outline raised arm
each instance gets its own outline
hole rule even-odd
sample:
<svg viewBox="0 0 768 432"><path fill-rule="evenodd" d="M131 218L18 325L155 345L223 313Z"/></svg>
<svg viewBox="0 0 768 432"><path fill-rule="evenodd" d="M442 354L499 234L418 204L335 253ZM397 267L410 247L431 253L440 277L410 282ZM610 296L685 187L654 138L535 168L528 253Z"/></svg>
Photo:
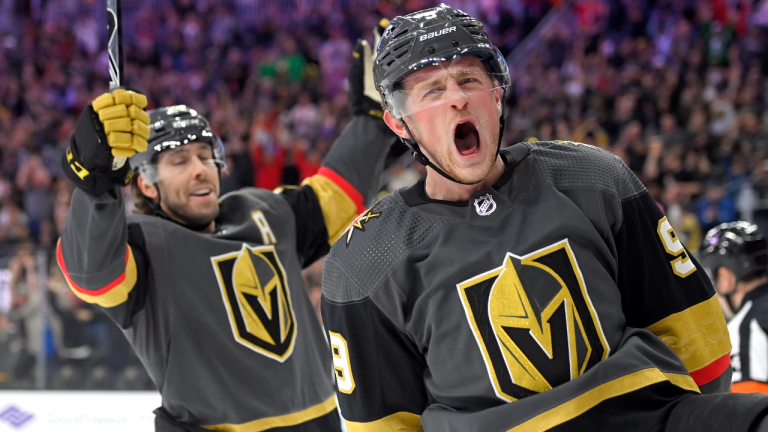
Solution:
<svg viewBox="0 0 768 432"><path fill-rule="evenodd" d="M137 150L146 150L146 140L149 136L149 117L143 110L147 99L141 94L118 90L98 97L79 117L74 135L62 163L64 171L76 186L66 224L56 250L57 261L70 287L78 297L89 303L99 305L123 328L130 327L132 316L142 307L146 286L144 281L148 266L144 248L144 238L139 226L127 227L124 198L117 186L124 185L131 178L128 164L117 170L112 169L113 156L130 156Z"/></svg>
<svg viewBox="0 0 768 432"><path fill-rule="evenodd" d="M380 105L369 96L370 92L365 92L363 82L368 79L372 80L372 68L364 67L365 59L370 57L370 47L361 41L356 46L350 71L350 99L354 115L353 119L335 142L318 173L306 179L299 188L282 188L277 191L288 200L296 215L297 247L305 267L328 252L329 248L349 225L373 200L378 190L380 176L383 169L385 156L391 146L397 139L381 118Z"/></svg>

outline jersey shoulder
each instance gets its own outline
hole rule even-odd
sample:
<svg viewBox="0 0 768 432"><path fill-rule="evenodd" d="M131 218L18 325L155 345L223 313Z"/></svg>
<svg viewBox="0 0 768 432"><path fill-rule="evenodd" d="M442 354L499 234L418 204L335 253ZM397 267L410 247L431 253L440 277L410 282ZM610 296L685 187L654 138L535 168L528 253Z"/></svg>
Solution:
<svg viewBox="0 0 768 432"><path fill-rule="evenodd" d="M329 300L336 302L347 302L358 301L368 297L380 286L386 282L387 276L408 255L423 249L436 234L456 221L450 218L430 215L415 211L405 203L399 192L396 191L384 197L371 207L353 222L331 249L326 259L323 274L323 295Z"/></svg>
<svg viewBox="0 0 768 432"><path fill-rule="evenodd" d="M262 203L284 202L284 198L283 200L278 192L266 189L253 187L246 187L228 193L220 197L220 204L230 201L242 200L255 203Z"/></svg>
<svg viewBox="0 0 768 432"><path fill-rule="evenodd" d="M538 177L554 185L557 189L585 187L590 188L598 188L614 194L620 199L627 199L639 195L647 189L619 157L610 152L591 145L566 141L540 141L536 142L524 143L529 147L535 171Z"/></svg>
<svg viewBox="0 0 768 432"><path fill-rule="evenodd" d="M293 213L289 204L280 194L266 189L259 188L247 187L226 194L221 197L219 201L220 205L220 220L233 221L242 219L243 217L250 218L253 212L259 210L265 213L270 213L286 217L293 218Z"/></svg>
<svg viewBox="0 0 768 432"><path fill-rule="evenodd" d="M153 215L132 213L126 215L126 222L129 233L129 239L131 233L138 232L142 232L142 233L150 227L156 227L163 232L172 232L176 229L182 226L168 219Z"/></svg>

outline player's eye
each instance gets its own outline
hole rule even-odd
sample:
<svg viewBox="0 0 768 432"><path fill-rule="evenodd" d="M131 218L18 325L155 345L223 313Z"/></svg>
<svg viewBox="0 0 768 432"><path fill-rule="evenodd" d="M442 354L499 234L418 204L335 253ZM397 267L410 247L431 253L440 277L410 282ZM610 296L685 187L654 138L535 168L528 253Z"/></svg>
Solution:
<svg viewBox="0 0 768 432"><path fill-rule="evenodd" d="M185 165L186 163L186 159L182 158L179 158L171 160L171 165L177 167L181 167Z"/></svg>
<svg viewBox="0 0 768 432"><path fill-rule="evenodd" d="M424 97L424 98L431 97L436 97L442 94L444 92L443 91L442 87L436 87L425 92Z"/></svg>

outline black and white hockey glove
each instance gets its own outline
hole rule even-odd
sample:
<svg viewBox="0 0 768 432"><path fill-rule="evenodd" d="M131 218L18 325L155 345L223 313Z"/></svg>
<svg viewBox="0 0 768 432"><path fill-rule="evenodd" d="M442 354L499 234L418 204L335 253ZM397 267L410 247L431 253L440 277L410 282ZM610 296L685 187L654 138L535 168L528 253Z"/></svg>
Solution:
<svg viewBox="0 0 768 432"><path fill-rule="evenodd" d="M373 61L375 56L372 52L372 49L366 40L359 39L353 51L353 58L351 63L348 77L349 85L349 91L348 96L352 109L352 113L355 115L367 114L378 118L383 118L383 113L380 94L375 87L373 77ZM374 37L375 45L377 45L384 31L389 24L389 20L383 18L374 30Z"/></svg>
<svg viewBox="0 0 768 432"><path fill-rule="evenodd" d="M145 151L147 147L147 139L150 135L149 124L149 116L144 109L147 105L147 98L141 93L120 89L103 94L96 99L82 112L77 121L75 132L71 139L70 144L62 161L62 167L67 176L79 188L93 196L100 196L115 185L123 186L129 183L132 176L129 165L124 160L137 152ZM116 164L114 159L119 157L122 164Z"/></svg>

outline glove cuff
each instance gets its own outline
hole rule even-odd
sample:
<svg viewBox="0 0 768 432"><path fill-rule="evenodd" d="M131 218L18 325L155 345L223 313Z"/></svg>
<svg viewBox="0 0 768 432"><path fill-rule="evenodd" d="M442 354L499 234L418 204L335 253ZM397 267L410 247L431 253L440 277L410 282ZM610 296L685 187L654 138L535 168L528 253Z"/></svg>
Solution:
<svg viewBox="0 0 768 432"><path fill-rule="evenodd" d="M97 197L112 189L116 185L121 187L129 184L133 176L133 172L130 168L129 164L125 164L122 168L114 171L95 168L90 170L86 169L79 153L76 141L75 136L71 136L70 144L62 158L62 168L67 177L80 189L92 196Z"/></svg>

